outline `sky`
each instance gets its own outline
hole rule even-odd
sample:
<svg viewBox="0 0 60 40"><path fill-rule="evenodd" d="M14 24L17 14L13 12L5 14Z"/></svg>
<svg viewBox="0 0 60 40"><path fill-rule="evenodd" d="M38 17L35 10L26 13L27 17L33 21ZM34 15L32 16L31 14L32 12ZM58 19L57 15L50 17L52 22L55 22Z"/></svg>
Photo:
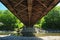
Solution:
<svg viewBox="0 0 60 40"><path fill-rule="evenodd" d="M7 9L0 1L0 10L7 10Z"/></svg>
<svg viewBox="0 0 60 40"><path fill-rule="evenodd" d="M7 9L0 1L0 10L7 10ZM57 6L60 6L60 3L58 3Z"/></svg>
<svg viewBox="0 0 60 40"><path fill-rule="evenodd" d="M60 3L58 3L57 6L60 6Z"/></svg>

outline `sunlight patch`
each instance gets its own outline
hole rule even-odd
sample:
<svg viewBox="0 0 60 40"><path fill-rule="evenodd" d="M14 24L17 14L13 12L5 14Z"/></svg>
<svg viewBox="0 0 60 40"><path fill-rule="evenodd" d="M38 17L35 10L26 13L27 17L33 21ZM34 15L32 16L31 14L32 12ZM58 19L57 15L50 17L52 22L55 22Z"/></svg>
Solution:
<svg viewBox="0 0 60 40"><path fill-rule="evenodd" d="M56 5L59 6L60 6L60 2Z"/></svg>

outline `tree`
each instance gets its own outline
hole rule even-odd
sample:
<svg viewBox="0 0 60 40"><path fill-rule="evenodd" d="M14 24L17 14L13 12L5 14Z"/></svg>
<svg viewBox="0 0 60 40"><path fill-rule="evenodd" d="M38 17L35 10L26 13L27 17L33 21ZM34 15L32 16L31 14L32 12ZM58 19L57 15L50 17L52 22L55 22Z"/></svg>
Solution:
<svg viewBox="0 0 60 40"><path fill-rule="evenodd" d="M59 12L60 8L60 7L56 6L58 7L53 8L44 18L45 20L43 24L42 22L42 28L45 29L52 29L57 30L55 29L60 29L60 10Z"/></svg>
<svg viewBox="0 0 60 40"><path fill-rule="evenodd" d="M0 22L1 22L5 25L0 26L0 30L14 30L15 27L18 27L16 26L17 20L16 22L17 18L8 10L3 10L5 11L0 11Z"/></svg>

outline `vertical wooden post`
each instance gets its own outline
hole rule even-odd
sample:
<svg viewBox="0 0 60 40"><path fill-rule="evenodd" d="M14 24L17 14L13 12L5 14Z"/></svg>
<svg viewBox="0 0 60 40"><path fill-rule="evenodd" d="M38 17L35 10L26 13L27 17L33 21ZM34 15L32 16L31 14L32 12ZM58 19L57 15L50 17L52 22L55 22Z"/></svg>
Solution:
<svg viewBox="0 0 60 40"><path fill-rule="evenodd" d="M28 9L29 21L29 27L30 25L30 19L31 21L30 17L31 19L32 7L32 0L27 0L28 4Z"/></svg>

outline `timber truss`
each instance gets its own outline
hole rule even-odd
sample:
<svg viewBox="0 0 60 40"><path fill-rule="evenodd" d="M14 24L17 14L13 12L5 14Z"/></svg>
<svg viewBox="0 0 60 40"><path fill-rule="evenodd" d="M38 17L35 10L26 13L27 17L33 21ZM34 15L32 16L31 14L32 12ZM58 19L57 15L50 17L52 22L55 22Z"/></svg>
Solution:
<svg viewBox="0 0 60 40"><path fill-rule="evenodd" d="M40 19L50 11L59 1L60 0L1 0L2 3L10 10L12 10L10 11L14 13L13 14L17 16L26 26L30 26L31 27L32 26Z"/></svg>

